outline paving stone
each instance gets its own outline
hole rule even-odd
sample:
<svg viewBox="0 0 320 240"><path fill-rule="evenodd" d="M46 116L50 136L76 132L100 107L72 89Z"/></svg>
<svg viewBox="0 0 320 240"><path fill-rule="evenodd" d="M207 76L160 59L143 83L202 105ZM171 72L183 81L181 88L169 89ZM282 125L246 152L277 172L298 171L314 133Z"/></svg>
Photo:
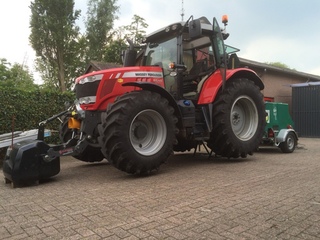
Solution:
<svg viewBox="0 0 320 240"><path fill-rule="evenodd" d="M229 160L220 158L208 158L203 151L194 155L190 153L177 153L169 159L168 163L162 166L158 172L146 177L131 176L116 169L106 162L89 164L69 157L61 157L61 172L51 180L35 185L12 189L7 184L0 184L0 239L122 239L229 239L291 239L320 239L320 195L319 191L320 181L319 175L320 169L320 139L300 138L299 142L307 147L297 149L291 154L284 154L277 150L261 150L246 159Z"/></svg>

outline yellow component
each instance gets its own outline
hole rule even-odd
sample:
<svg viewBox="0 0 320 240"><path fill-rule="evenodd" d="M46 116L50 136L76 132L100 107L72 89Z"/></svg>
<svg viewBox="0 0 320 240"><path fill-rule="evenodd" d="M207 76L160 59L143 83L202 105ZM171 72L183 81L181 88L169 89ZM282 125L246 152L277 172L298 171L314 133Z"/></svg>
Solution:
<svg viewBox="0 0 320 240"><path fill-rule="evenodd" d="M116 81L119 83L123 83L124 80L121 78L120 78Z"/></svg>
<svg viewBox="0 0 320 240"><path fill-rule="evenodd" d="M68 128L71 129L80 129L81 123L80 121L72 117L71 116L68 120Z"/></svg>
<svg viewBox="0 0 320 240"><path fill-rule="evenodd" d="M71 115L74 116L77 114L76 111L72 111Z"/></svg>

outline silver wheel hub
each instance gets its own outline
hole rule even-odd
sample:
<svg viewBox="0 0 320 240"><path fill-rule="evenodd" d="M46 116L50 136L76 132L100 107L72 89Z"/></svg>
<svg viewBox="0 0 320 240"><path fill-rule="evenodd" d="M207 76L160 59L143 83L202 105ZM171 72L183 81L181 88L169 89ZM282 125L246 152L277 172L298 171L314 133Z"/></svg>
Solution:
<svg viewBox="0 0 320 240"><path fill-rule="evenodd" d="M131 124L129 132L130 141L133 147L138 153L142 155L149 156L155 154L160 151L164 144L166 140L167 134L167 130L166 123L163 117L155 110L148 109L140 112L136 115Z"/></svg>
<svg viewBox="0 0 320 240"><path fill-rule="evenodd" d="M258 125L259 120L258 113L256 106L254 102L250 97L246 96L239 96L234 102L231 109L230 116L231 124L233 132L240 140L247 141L251 139L257 131Z"/></svg>
<svg viewBox="0 0 320 240"><path fill-rule="evenodd" d="M293 149L294 145L294 139L293 139L290 137L288 137L287 141L287 145L288 149Z"/></svg>

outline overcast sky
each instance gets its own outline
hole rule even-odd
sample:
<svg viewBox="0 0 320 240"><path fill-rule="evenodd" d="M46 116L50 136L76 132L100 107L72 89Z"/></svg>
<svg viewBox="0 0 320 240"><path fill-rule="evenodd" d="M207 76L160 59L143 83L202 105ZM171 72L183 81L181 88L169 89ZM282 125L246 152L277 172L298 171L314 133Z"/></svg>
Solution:
<svg viewBox="0 0 320 240"><path fill-rule="evenodd" d="M226 44L240 48L239 56L251 60L262 62L281 62L299 71L320 75L320 0L314 0L198 0L184 0L184 21L192 15L196 18L203 16L207 17L211 22L214 16L220 21L222 15L227 14L229 18L228 30L230 37L226 40ZM0 15L1 32L0 45L0 58L5 58L11 63L27 64L32 72L34 70L33 62L35 57L28 39L30 32L29 26L30 14L30 0L10 0L1 2ZM181 20L182 0L118 0L117 4L120 8L118 15L120 19L115 23L115 27L130 24L134 13L144 18L149 25L146 33L151 33L159 28ZM79 25L86 13L87 0L75 0L75 8L82 11Z"/></svg>

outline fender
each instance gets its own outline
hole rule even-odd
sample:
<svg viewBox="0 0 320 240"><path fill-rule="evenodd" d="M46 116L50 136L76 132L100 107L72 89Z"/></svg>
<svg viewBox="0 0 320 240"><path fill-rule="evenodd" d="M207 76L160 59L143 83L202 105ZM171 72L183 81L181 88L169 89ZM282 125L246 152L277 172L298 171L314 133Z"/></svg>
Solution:
<svg viewBox="0 0 320 240"><path fill-rule="evenodd" d="M221 71L217 70L205 81L201 90L198 102L198 104L208 104L213 102L218 92L222 86L223 81L223 77L221 73ZM226 79L227 81L233 78L245 78L251 80L262 90L264 89L264 85L262 81L258 75L252 70L247 68L238 68L236 69L228 69L226 72Z"/></svg>
<svg viewBox="0 0 320 240"><path fill-rule="evenodd" d="M162 96L164 96L169 102L172 106L176 105L176 101L175 100L169 92L168 92L162 87L156 84L145 82L126 82L128 83L123 83L122 86L127 86L138 87L144 90L146 90L158 93Z"/></svg>
<svg viewBox="0 0 320 240"><path fill-rule="evenodd" d="M144 90L146 90L158 93L159 94L168 100L170 105L174 108L176 114L174 114L178 117L179 125L180 125L182 121L182 115L180 110L178 106L176 101L171 94L162 87L156 84L145 82L126 82L128 83L123 83L122 86L125 86L138 87Z"/></svg>
<svg viewBox="0 0 320 240"><path fill-rule="evenodd" d="M285 142L287 136L289 132L292 132L295 136L295 137L298 141L298 137L296 132L292 129L281 129L276 138L276 143L275 143L277 147L281 142Z"/></svg>

